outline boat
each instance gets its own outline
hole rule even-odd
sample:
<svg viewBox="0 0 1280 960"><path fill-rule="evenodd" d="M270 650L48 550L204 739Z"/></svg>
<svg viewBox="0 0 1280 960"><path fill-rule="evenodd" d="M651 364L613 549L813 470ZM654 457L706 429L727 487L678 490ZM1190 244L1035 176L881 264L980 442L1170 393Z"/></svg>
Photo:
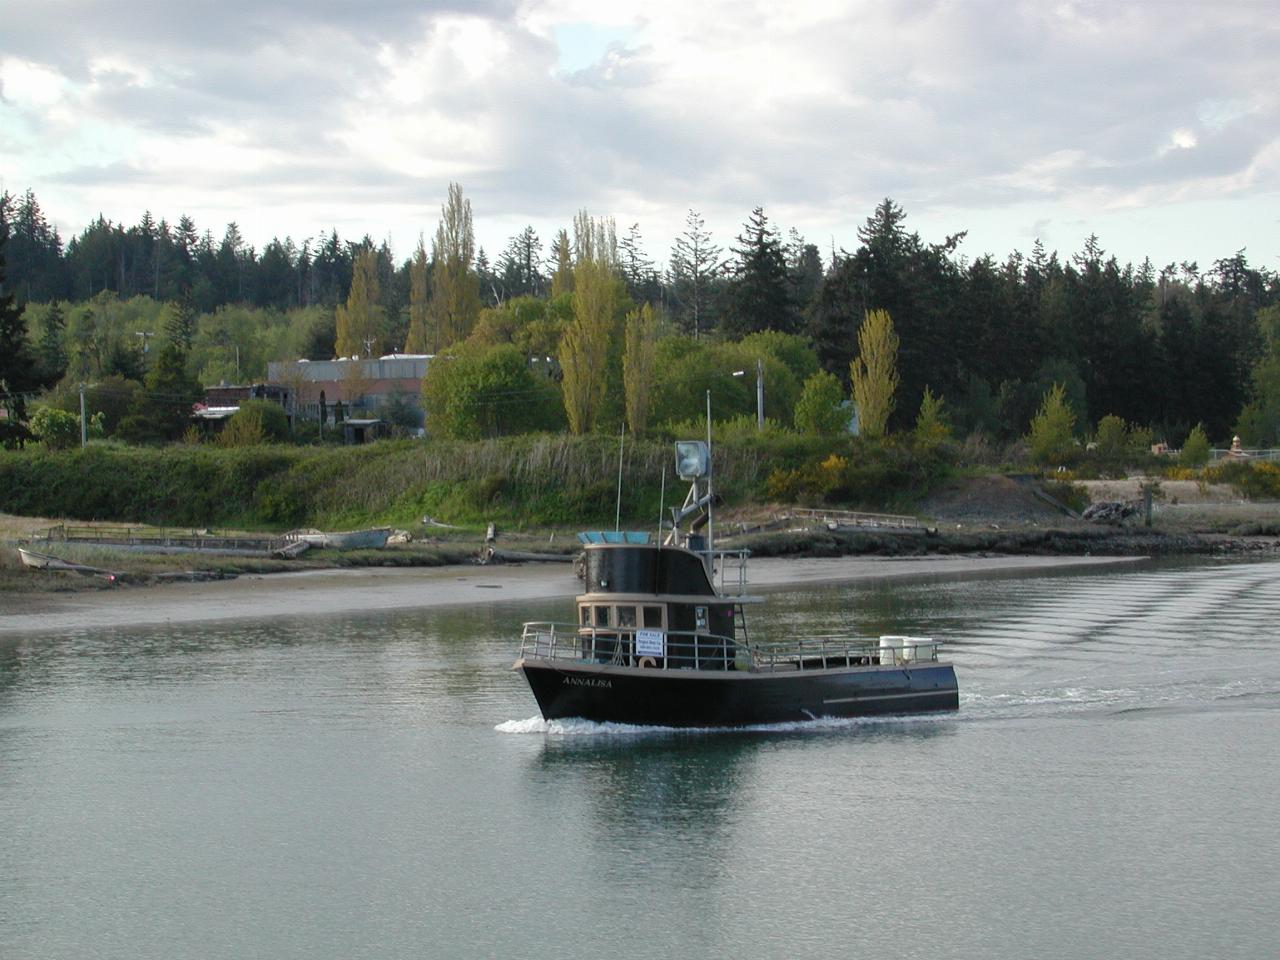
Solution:
<svg viewBox="0 0 1280 960"><path fill-rule="evenodd" d="M24 566L30 569L72 572L86 575L103 576L114 582L116 576L113 572L99 568L66 560L55 556L38 552L25 547L18 547L19 558Z"/></svg>
<svg viewBox="0 0 1280 960"><path fill-rule="evenodd" d="M647 534L583 536L585 591L577 597L573 623L530 622L524 625L519 656L512 667L525 676L545 720L579 718L598 722L679 727L722 727L848 717L957 711L958 685L953 665L939 659L940 640L916 636L756 638L748 629L746 608L762 599L747 595L746 550L716 551L713 544L709 440L677 443L677 475L694 482L683 508L673 508L670 534L650 539ZM687 534L680 530L681 521L695 515ZM687 447L703 448L695 457Z"/></svg>
<svg viewBox="0 0 1280 960"><path fill-rule="evenodd" d="M317 548L352 549L379 549L384 548L391 533L391 527L380 527L354 531L332 532L311 531L294 533L286 536Z"/></svg>

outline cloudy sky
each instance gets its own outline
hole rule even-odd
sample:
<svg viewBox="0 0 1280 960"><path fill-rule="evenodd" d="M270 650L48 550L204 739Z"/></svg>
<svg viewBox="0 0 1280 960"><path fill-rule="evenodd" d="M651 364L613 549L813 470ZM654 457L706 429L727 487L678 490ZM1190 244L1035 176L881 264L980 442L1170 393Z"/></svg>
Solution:
<svg viewBox="0 0 1280 960"><path fill-rule="evenodd" d="M335 227L347 239L389 237L400 258L435 228L449 181L459 182L472 203L478 240L494 259L510 235L531 223L546 241L581 208L616 219L620 233L637 221L650 256L662 262L690 207L701 211L718 242L727 247L754 205L824 249L856 246L856 229L885 195L905 206L909 224L931 242L967 228L962 253L1028 251L1035 238L1067 255L1092 231L1122 260L1210 262L1245 246L1251 263L1280 270L1280 11L1275 0L1088 2L1081 0L733 0L479 0L218 0L0 0L0 186L16 194L31 188L66 240L98 214L132 225L146 209L173 222L184 212L219 237L230 220L258 247L275 235L301 240Z"/></svg>

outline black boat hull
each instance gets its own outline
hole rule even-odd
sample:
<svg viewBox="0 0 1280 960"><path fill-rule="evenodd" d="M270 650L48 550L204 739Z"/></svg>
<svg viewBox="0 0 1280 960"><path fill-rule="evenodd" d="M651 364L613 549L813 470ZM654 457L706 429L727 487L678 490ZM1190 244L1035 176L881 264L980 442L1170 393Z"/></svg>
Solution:
<svg viewBox="0 0 1280 960"><path fill-rule="evenodd" d="M514 664L525 675L545 719L581 718L599 722L685 727L734 726L810 720L822 717L854 717L951 711L958 710L958 684L951 664L910 665L905 667L866 667L769 673L695 670L660 670L523 658Z"/></svg>

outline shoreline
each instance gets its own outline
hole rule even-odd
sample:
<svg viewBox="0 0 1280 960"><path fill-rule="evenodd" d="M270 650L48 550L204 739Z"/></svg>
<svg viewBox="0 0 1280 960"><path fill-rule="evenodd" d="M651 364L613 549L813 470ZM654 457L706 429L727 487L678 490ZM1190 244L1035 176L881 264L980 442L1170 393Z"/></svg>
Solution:
<svg viewBox="0 0 1280 960"><path fill-rule="evenodd" d="M330 616L364 610L416 609L571 598L583 589L567 564L530 563L517 565L410 568L360 567L251 575L204 583L171 583L140 589L0 596L0 638L29 634L95 629L304 616ZM889 579L958 579L1056 569L1108 566L1146 561L1146 556L928 556L892 557L754 557L750 565L750 586L767 590L818 583L853 582Z"/></svg>

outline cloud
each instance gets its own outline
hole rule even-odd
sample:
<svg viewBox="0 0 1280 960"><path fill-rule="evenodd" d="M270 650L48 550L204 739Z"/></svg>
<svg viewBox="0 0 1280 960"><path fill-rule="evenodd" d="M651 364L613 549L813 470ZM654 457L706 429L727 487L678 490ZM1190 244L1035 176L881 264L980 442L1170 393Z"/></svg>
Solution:
<svg viewBox="0 0 1280 960"><path fill-rule="evenodd" d="M1022 0L776 3L558 0L343 3L233 0L219 5L74 2L16 5L0 40L0 131L10 188L34 187L45 207L75 231L111 197L125 218L165 200L171 220L188 208L244 222L247 202L270 232L300 232L337 218L395 234L405 251L420 230L430 234L449 181L461 181L475 207L477 228L491 253L526 222L547 238L580 207L642 225L657 259L695 206L726 244L753 205L764 204L781 223L850 246L856 226L885 195L929 223L945 213L952 231L1006 217L1005 253L1034 221L1069 223L1097 212L1256 194L1274 207L1279 190L1280 98L1272 91L1277 27L1255 3L1168 6ZM1206 242L1190 223L1186 243Z"/></svg>

